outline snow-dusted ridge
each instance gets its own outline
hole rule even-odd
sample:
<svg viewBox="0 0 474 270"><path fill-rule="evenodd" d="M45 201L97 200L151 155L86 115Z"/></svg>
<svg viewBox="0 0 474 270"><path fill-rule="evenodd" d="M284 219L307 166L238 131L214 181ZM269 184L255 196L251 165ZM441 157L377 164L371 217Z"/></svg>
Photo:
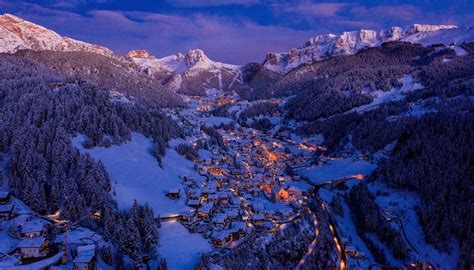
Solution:
<svg viewBox="0 0 474 270"><path fill-rule="evenodd" d="M300 47L292 49L288 52L276 53L268 53L264 62L264 66L271 70L284 74L297 67L303 64L321 60L333 56L354 54L361 50L366 48L380 46L383 42L394 41L404 41L414 43L419 43L425 46L437 43L441 43L447 45L460 45L463 41L474 40L474 29L471 27L459 27L455 25L429 25L415 24L404 28L398 27L378 31L361 29L357 31L345 32L339 35L331 34L317 36L311 39Z"/></svg>
<svg viewBox="0 0 474 270"><path fill-rule="evenodd" d="M155 57L150 55L147 51L139 50L130 51L128 55L139 67L140 69L148 71L148 73L153 73L157 71L165 71L173 73L183 73L188 71L199 70L226 69L231 70L235 70L239 67L231 64L227 64L210 60L202 49L196 49L187 51L185 54L179 53L158 59Z"/></svg>
<svg viewBox="0 0 474 270"><path fill-rule="evenodd" d="M90 52L112 57L113 53L110 49L101 46L78 41L71 38L61 36L53 31L10 14L5 14L0 16L0 53L15 53L19 50L26 49L37 51L51 50L52 51L79 51Z"/></svg>

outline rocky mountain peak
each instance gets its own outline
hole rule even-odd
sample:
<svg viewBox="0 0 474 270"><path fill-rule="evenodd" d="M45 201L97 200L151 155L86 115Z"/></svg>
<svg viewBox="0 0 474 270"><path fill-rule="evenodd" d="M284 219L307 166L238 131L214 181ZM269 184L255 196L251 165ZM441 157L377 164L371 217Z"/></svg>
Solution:
<svg viewBox="0 0 474 270"><path fill-rule="evenodd" d="M150 55L150 53L148 51L144 50L132 50L127 53L127 56L133 58L155 58L154 56Z"/></svg>
<svg viewBox="0 0 474 270"><path fill-rule="evenodd" d="M112 56L114 52L104 47L75 40L71 38L63 37L53 31L10 14L5 14L0 16L0 53L15 53L19 50L25 50L27 49L37 51L51 50L54 51L79 51L90 52L108 56Z"/></svg>
<svg viewBox="0 0 474 270"><path fill-rule="evenodd" d="M302 64L309 63L333 56L354 54L363 49L378 46L387 41L403 41L415 43L422 43L423 45L432 44L437 42L442 43L460 41L459 34L453 32L460 30L454 25L433 25L415 24L404 28L398 27L393 27L383 30L375 30L363 29L355 31L345 32L339 35L331 34L319 35L311 39L299 47L283 53L268 53L263 64L268 68L274 71L284 74ZM466 28L470 34L465 31L460 31L464 37L474 36L472 29Z"/></svg>
<svg viewBox="0 0 474 270"><path fill-rule="evenodd" d="M206 55L203 50L199 49L193 49L195 50L190 50L186 53L184 57L186 63L186 67L191 68L195 66L199 63L206 63L210 61L208 57Z"/></svg>

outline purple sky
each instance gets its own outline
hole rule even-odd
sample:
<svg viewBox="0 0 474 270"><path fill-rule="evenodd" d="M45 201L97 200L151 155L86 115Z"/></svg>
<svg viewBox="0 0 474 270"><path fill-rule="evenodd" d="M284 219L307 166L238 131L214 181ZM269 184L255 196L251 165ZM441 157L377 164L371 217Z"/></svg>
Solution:
<svg viewBox="0 0 474 270"><path fill-rule="evenodd" d="M472 25L474 14L472 0L449 1L445 0L389 0L337 1L333 0L321 1L236 0L210 0L206 1L188 0L71 0L67 1L55 0L0 0L0 12L14 14L54 30L62 35L108 47L119 53L127 52L132 49L146 49L156 56L160 57L196 48L202 48L211 59L230 63L241 64L251 61L261 62L268 51L283 51L300 45L312 36L331 32L336 33L364 28L369 29L377 29L386 28L394 25L401 26L417 23Z"/></svg>

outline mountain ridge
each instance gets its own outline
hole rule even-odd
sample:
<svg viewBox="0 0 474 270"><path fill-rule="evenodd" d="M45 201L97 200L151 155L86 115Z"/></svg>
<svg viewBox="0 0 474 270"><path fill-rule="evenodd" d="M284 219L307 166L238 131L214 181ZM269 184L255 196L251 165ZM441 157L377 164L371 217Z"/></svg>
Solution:
<svg viewBox="0 0 474 270"><path fill-rule="evenodd" d="M385 30L369 30L363 29L355 31L345 32L339 35L331 34L319 35L314 37L299 47L294 48L287 52L276 53L272 52L267 54L263 64L268 69L284 74L297 67L303 64L309 63L340 55L349 55L354 54L363 49L380 46L383 42L398 41L404 41L412 43L419 43L425 46L440 43L447 45L455 42L457 46L463 41L474 38L474 29L467 27L459 27L455 25L436 25L414 24L404 28L395 26ZM450 34L461 32L463 38L456 38L456 35L449 36ZM442 31L444 35L439 35Z"/></svg>
<svg viewBox="0 0 474 270"><path fill-rule="evenodd" d="M170 90L183 94L196 95L204 95L209 92L222 91L236 92L240 95L244 96L275 81L279 76L271 73L277 73L285 75L303 65L315 62L336 56L355 54L364 49L381 46L384 42L397 41L419 43L425 46L441 43L448 45L459 55L464 55L468 53L459 46L463 41L474 39L474 28L460 27L453 25L431 25L415 24L404 28L398 27L377 31L364 29L356 31L344 32L340 35L329 34L315 36L301 46L282 53L268 53L262 64L250 63L241 66L224 63L212 60L200 49L193 49L183 53L178 53L160 58L155 57L145 50L133 50L124 55L116 54L108 48L84 42L61 36L53 31L10 14L0 15L0 53L7 53L12 54L21 50L95 53L121 61L128 67L145 74L157 81ZM253 78L249 82L244 78Z"/></svg>
<svg viewBox="0 0 474 270"><path fill-rule="evenodd" d="M67 37L63 37L51 30L18 17L7 13L0 16L0 53L6 53L13 54L20 50L28 49L36 51L40 51L47 50L67 52L68 51L74 51L91 52L111 57L113 55L113 51L105 47L80 41Z"/></svg>

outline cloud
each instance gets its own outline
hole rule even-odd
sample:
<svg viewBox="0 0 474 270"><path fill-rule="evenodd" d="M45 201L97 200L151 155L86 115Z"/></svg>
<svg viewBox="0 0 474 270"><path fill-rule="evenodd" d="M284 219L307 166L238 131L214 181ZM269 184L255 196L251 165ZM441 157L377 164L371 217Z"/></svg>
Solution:
<svg viewBox="0 0 474 270"><path fill-rule="evenodd" d="M372 18L372 20L393 20L409 22L413 21L418 20L422 17L422 11L418 8L414 6L408 5L404 5L400 6L380 6L368 8L360 6L351 9L351 13L358 18Z"/></svg>
<svg viewBox="0 0 474 270"><path fill-rule="evenodd" d="M268 51L285 51L302 43L315 34L311 31L300 31L285 26L261 25L250 20L235 20L222 16L199 13L188 15L166 14L132 11L93 10L84 15L77 14L70 11L52 9L33 4L25 4L20 9L12 13L53 30L64 36L69 36L76 39L97 44L108 47L117 52L124 53L133 49L145 49L159 57L186 51L190 49L200 48L204 50L210 58L220 61L238 64L242 64L252 61L261 62Z"/></svg>
<svg viewBox="0 0 474 270"><path fill-rule="evenodd" d="M158 11L152 12L106 9L59 9L54 7L19 1L0 0L0 10L4 10L51 29L62 35L108 47L117 52L124 53L133 49L145 49L160 57L196 48L204 49L211 59L230 63L241 64L251 61L261 62L268 51L284 51L298 46L317 34L336 33L360 29L381 29L397 25L402 26L413 23L456 23L460 18L456 16L454 11L447 11L442 15L424 11L419 7L411 5L379 5L365 6L353 3L328 3L328 1L321 3L300 2L292 3L275 3L267 6L267 10L263 14L261 3L253 12L261 17L252 17L235 11L241 8L232 8L232 13L218 13L215 8L211 8L212 12L202 9L195 10L189 9ZM223 0L220 4L231 3L253 3L257 0ZM467 21L473 18L472 11L469 16L465 14L462 18ZM244 14L251 7L245 7ZM76 0L77 3L89 0ZM217 3L212 1L207 4Z"/></svg>
<svg viewBox="0 0 474 270"><path fill-rule="evenodd" d="M332 17L336 16L338 12L339 12L349 5L348 3L313 3L305 2L307 3L302 3L295 5L286 5L282 8L284 12L293 13L299 14L309 18L314 17Z"/></svg>

